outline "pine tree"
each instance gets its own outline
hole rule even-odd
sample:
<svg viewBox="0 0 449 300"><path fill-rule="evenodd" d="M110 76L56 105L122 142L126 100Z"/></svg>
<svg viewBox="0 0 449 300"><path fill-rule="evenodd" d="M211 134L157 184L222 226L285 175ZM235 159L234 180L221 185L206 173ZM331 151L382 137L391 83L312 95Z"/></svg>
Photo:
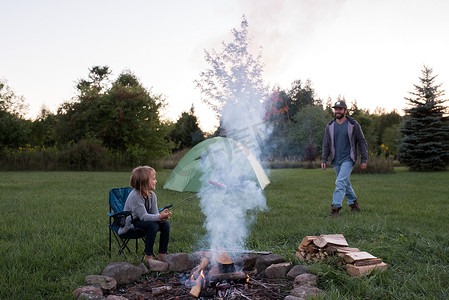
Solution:
<svg viewBox="0 0 449 300"><path fill-rule="evenodd" d="M445 108L442 104L447 101L440 98L444 95L444 90L440 90L441 84L437 85L434 81L437 76L432 76L432 69L424 66L420 80L420 85L414 85L414 91L409 93L411 97L404 97L409 103L410 107L404 111L406 112L403 124L400 130L402 136L399 148L399 161L410 167L410 170L417 171L430 171L445 170L449 160L449 129L447 117L445 117Z"/></svg>

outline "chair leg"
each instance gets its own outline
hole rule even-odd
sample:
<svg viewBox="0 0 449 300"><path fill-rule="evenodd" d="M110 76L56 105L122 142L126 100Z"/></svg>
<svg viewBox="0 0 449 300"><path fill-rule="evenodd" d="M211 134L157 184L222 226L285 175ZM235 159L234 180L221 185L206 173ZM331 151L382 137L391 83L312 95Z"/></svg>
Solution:
<svg viewBox="0 0 449 300"><path fill-rule="evenodd" d="M123 253L123 254L126 260L127 256L126 258L125 248L126 250L127 248L128 252L131 252L128 246L127 245L129 241L128 239L122 239L119 237L117 235L114 231L113 233L118 245L119 245L119 249L118 253L119 255Z"/></svg>
<svg viewBox="0 0 449 300"><path fill-rule="evenodd" d="M111 232L112 230L113 229L109 228L109 257L111 257L112 251L112 242L111 244L112 240L112 234Z"/></svg>
<svg viewBox="0 0 449 300"><path fill-rule="evenodd" d="M127 245L129 241L130 240L122 240L123 243L122 244L118 253L119 255L122 254L123 254L125 259L127 259L126 254L124 250L126 249L130 252L131 252Z"/></svg>

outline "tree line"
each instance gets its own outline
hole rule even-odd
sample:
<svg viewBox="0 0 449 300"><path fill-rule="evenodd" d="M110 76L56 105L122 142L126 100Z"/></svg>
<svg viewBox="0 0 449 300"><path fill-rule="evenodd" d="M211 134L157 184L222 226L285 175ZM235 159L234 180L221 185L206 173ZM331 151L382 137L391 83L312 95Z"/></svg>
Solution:
<svg viewBox="0 0 449 300"><path fill-rule="evenodd" d="M88 77L77 81L75 99L61 104L55 114L43 108L37 120L29 120L24 117L26 111L23 97L16 95L5 80L0 81L0 147L2 164L28 155L28 165L34 159L58 161L59 169L113 169L146 163L170 156L173 152L192 147L206 138L222 134L219 127L214 133L208 134L200 130L193 105L189 112L183 112L176 122L161 120L161 111L165 105L165 99L142 85L137 76L130 71L123 71L115 80L111 80L111 70L106 66L90 67ZM396 111L388 112L380 108L372 113L358 106L356 100L350 107L348 114L356 119L361 125L368 143L371 156L398 159L413 170L444 170L449 162L449 128L446 108L443 104L446 100L442 99L444 93L437 84L430 68L424 67L420 81L406 99L409 105L403 117ZM325 124L333 118L332 103L339 100L348 101L342 97L325 101L317 97L310 81L295 80L290 89L274 88L265 100L266 112L265 121L270 125L272 132L262 157L267 161L292 159L312 162L320 156ZM20 168L20 164L13 166L9 164L10 168Z"/></svg>
<svg viewBox="0 0 449 300"><path fill-rule="evenodd" d="M135 165L169 156L173 151L192 146L196 143L204 139L204 133L200 130L193 106L189 113L183 113L176 122L163 121L160 114L165 105L165 98L144 87L137 77L130 71L123 71L114 82L110 80L111 70L106 66L95 66L89 69L88 77L77 82L76 87L77 93L72 101L68 101L59 106L55 114L43 108L36 120L25 119L25 106L23 97L16 95L8 85L6 81L2 81L0 87L0 148L3 161L15 151L23 154L25 152L52 153L53 160L59 160L59 165L76 169L104 169L113 159L120 161L118 167Z"/></svg>

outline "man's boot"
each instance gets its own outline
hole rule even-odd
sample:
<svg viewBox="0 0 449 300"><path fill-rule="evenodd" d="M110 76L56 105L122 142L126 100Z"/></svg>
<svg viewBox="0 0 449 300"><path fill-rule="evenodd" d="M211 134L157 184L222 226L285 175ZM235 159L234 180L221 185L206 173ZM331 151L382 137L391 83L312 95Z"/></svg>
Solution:
<svg viewBox="0 0 449 300"><path fill-rule="evenodd" d="M353 204L349 205L351 207L351 211L360 212L360 207L359 207L357 199L356 199Z"/></svg>
<svg viewBox="0 0 449 300"><path fill-rule="evenodd" d="M333 216L337 217L339 216L339 212L341 209L341 207L338 207L332 206L332 209L330 214L329 215L329 216Z"/></svg>

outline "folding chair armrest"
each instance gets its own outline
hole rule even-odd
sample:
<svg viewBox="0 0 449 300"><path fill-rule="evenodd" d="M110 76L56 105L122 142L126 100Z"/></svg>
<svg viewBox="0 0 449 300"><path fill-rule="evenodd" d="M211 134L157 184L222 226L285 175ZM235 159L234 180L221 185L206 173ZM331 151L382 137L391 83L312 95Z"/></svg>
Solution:
<svg viewBox="0 0 449 300"><path fill-rule="evenodd" d="M132 212L130 211L119 211L121 212L111 213L107 213L107 215L111 217L126 216L131 215Z"/></svg>

